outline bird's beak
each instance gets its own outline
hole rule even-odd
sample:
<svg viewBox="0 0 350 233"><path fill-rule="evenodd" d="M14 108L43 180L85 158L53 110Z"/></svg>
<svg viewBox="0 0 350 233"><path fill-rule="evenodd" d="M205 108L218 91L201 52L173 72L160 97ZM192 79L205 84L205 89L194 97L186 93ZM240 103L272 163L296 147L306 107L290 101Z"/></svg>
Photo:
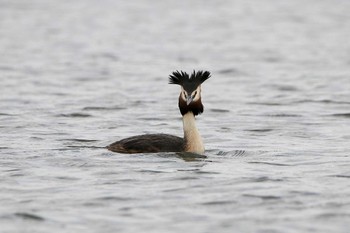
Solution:
<svg viewBox="0 0 350 233"><path fill-rule="evenodd" d="M187 105L188 105L193 101L193 97L189 95L186 100Z"/></svg>

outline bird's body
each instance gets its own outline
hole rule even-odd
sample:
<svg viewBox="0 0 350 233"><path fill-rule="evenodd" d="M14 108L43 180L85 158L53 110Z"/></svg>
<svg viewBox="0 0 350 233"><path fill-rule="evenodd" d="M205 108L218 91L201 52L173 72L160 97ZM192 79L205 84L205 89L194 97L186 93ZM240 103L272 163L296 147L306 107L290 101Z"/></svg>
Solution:
<svg viewBox="0 0 350 233"><path fill-rule="evenodd" d="M147 153L168 152L179 152L184 151L184 139L173 135L165 134L144 134L123 139L112 144L107 147L109 150L121 153Z"/></svg>
<svg viewBox="0 0 350 233"><path fill-rule="evenodd" d="M210 73L208 71L202 72L204 71L193 72L190 77L187 73L181 71L181 73L177 71L170 75L170 84L177 84L181 86L181 92L179 98L179 108L182 115L183 122L184 138L179 137L167 134L147 134L130 137L110 144L107 148L112 151L122 153L145 153L168 152L190 152L199 154L203 154L205 150L203 142L196 125L195 116L203 112L204 107L201 101L201 84L210 77Z"/></svg>

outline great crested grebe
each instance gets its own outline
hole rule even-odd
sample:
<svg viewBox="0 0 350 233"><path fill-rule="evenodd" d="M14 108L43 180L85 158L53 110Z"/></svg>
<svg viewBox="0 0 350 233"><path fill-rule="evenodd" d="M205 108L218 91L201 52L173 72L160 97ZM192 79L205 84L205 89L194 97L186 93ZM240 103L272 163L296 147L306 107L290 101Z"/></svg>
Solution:
<svg viewBox="0 0 350 233"><path fill-rule="evenodd" d="M195 122L195 116L202 113L204 109L201 99L201 84L211 76L209 71L195 71L189 76L186 72L180 71L174 71L169 77L169 84L177 84L181 86L181 90L178 103L179 109L183 117L183 122L184 138L179 137L167 134L148 134L129 137L113 143L106 147L113 152L126 153L145 153L168 152L189 152L199 154L203 154L205 149L200 135Z"/></svg>

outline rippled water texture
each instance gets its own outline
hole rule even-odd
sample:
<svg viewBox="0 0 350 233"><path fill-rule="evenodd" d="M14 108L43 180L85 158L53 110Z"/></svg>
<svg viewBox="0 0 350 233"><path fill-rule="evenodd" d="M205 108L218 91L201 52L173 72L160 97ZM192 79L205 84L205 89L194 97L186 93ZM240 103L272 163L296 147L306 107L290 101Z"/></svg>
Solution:
<svg viewBox="0 0 350 233"><path fill-rule="evenodd" d="M59 0L1 0L0 5L0 226L2 233L23 232L220 232L259 232L263 233L286 232L349 232L350 224L350 2L346 0L302 0L288 1L266 0L171 1ZM203 86L204 114L198 117L198 125L207 149L206 158L199 158L184 154L146 154L128 155L109 152L103 147L126 136L144 133L166 133L182 135L182 122L176 105L180 87L167 84L167 75L175 69L206 69L212 71L212 77Z"/></svg>

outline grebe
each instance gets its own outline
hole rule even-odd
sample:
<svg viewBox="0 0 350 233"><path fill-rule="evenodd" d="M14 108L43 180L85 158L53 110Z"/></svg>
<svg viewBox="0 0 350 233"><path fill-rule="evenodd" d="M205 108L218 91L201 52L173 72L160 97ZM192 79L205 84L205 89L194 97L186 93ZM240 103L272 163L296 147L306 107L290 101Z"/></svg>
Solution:
<svg viewBox="0 0 350 233"><path fill-rule="evenodd" d="M202 113L204 109L201 99L201 84L211 76L210 71L195 71L189 76L186 72L180 71L174 71L169 77L169 84L176 84L181 86L181 90L178 103L179 109L182 115L183 122L184 138L166 134L148 134L129 137L113 143L106 147L113 152L126 153L145 153L168 152L189 152L199 154L203 154L205 150L203 143L195 122L195 116Z"/></svg>

